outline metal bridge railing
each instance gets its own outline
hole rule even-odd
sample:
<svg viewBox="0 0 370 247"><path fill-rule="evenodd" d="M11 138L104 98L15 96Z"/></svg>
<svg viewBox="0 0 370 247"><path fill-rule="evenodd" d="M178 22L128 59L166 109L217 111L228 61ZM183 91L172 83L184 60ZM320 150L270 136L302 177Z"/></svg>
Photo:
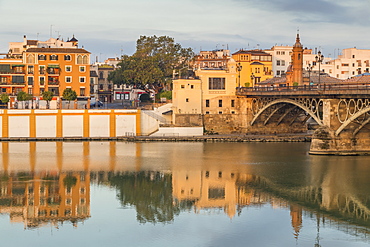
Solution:
<svg viewBox="0 0 370 247"><path fill-rule="evenodd" d="M236 92L240 94L247 93L272 92L286 92L309 91L313 92L324 91L341 91L344 93L347 91L353 90L366 91L370 91L370 83L356 83L336 84L330 83L332 84L312 85L290 86L271 86L265 85L267 86L249 87L238 87Z"/></svg>

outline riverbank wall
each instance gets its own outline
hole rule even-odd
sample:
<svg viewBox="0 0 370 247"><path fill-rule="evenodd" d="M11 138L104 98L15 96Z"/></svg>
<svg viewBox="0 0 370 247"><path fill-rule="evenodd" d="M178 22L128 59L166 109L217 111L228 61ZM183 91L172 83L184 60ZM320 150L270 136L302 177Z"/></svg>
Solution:
<svg viewBox="0 0 370 247"><path fill-rule="evenodd" d="M218 135L196 136L183 136L185 137L177 136L139 136L117 137L75 137L53 138L26 138L22 137L4 138L0 138L0 141L4 142L22 142L39 141L46 142L44 141L59 142L77 142L94 141L107 142L111 141L128 142L311 142L311 135L299 134L287 134L285 135Z"/></svg>

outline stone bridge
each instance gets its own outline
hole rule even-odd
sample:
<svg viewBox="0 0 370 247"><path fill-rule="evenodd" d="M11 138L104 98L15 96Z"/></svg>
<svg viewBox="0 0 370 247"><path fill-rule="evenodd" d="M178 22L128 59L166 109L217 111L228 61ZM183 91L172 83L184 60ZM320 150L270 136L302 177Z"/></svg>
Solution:
<svg viewBox="0 0 370 247"><path fill-rule="evenodd" d="M237 88L237 95L247 110L247 128L249 133L259 134L284 133L293 133L306 132L310 129L314 130L310 152L312 154L356 155L363 154L370 154L370 84L337 84L333 85L318 87L309 86L283 87L276 88L270 87L246 88Z"/></svg>

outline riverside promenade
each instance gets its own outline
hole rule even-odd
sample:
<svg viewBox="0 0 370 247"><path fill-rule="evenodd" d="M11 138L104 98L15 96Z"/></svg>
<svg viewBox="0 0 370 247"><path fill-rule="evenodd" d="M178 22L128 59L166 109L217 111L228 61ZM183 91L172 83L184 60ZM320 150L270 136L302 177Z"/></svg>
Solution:
<svg viewBox="0 0 370 247"><path fill-rule="evenodd" d="M188 136L176 136L172 135L156 136L135 136L113 137L67 137L61 138L57 137L40 138L26 138L22 137L4 138L0 138L0 141L5 142L18 142L41 141L43 142L48 141L54 142L57 141L74 142L97 141L110 141L133 142L311 142L311 134L287 134L265 135L244 135L240 134L218 135Z"/></svg>

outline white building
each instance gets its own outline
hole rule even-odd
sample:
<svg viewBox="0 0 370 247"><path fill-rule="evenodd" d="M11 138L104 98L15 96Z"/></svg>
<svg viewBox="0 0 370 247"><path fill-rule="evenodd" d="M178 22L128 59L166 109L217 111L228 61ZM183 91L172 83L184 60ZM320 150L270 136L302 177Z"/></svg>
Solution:
<svg viewBox="0 0 370 247"><path fill-rule="evenodd" d="M269 50L263 50L267 53L272 54L272 65L273 75L276 77L280 77L285 74L291 62L291 58L293 46L274 46ZM305 48L303 52L303 68L307 70L309 66L312 67L312 70L319 70L319 67L316 61L317 54L313 53L311 49ZM320 65L320 70L323 71L324 66L325 62L332 59L324 57L323 65Z"/></svg>
<svg viewBox="0 0 370 247"><path fill-rule="evenodd" d="M365 73L369 73L370 67L370 49L347 48L342 50L342 55L339 55L337 59L331 60L322 65L322 70L326 73L333 77L340 79L347 79L360 74Z"/></svg>

